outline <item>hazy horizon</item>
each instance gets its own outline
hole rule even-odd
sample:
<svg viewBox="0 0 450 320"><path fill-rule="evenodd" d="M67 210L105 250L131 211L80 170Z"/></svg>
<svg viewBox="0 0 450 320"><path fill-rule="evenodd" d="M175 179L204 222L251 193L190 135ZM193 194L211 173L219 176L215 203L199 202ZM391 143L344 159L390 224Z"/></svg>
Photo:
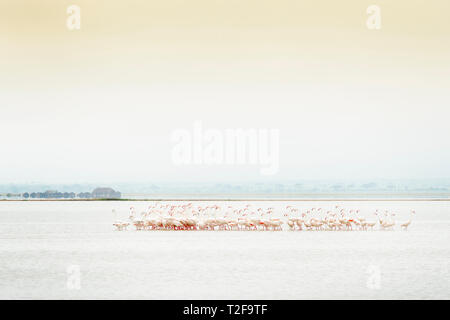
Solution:
<svg viewBox="0 0 450 320"><path fill-rule="evenodd" d="M31 183L27 184L8 184L0 183L0 196L9 193L16 194L21 193L44 192L48 190L63 192L90 192L98 187L110 187L122 193L122 197L127 198L131 195L138 195L142 197L154 195L173 195L171 196L194 194L201 196L212 195L212 194L225 196L230 195L264 195L268 197L272 195L312 195L316 194L341 195L351 194L370 195L409 195L420 198L426 195L433 195L446 198L450 195L450 179L406 180L381 180L356 181L352 180L303 180L263 182L259 181L247 182L221 182L213 181L205 182L193 181L161 182L155 181L144 183L122 183L118 182L104 183L58 184Z"/></svg>

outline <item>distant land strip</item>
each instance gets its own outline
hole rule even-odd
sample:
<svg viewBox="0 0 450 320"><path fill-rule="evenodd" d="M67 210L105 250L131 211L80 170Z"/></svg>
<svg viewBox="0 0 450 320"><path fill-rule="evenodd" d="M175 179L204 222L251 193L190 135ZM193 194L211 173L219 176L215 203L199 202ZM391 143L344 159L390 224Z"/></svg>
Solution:
<svg viewBox="0 0 450 320"><path fill-rule="evenodd" d="M107 201L127 201L131 202L150 201L214 201L222 202L229 201L268 201L274 202L279 201L304 202L325 201L329 202L344 201L364 201L368 202L373 201L422 201L426 202L433 201L450 201L450 198L143 198L141 199L125 198L119 199L0 199L0 202L84 202Z"/></svg>

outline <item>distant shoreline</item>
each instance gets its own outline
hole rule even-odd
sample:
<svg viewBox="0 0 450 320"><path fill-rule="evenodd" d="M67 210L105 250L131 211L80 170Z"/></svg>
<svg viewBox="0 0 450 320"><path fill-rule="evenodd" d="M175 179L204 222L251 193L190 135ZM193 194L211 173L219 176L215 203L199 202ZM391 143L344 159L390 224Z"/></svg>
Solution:
<svg viewBox="0 0 450 320"><path fill-rule="evenodd" d="M223 201L221 202L230 201L270 201L274 202L279 201L295 201L299 202L303 201L307 202L320 201L325 201L329 202L338 201L410 201L450 201L450 198L372 198L374 199L366 198L332 198L334 199L326 198L270 198L272 199L264 198L170 198L159 198L137 199L132 199L129 198L125 199L41 199L39 200L35 199L31 200L23 199L0 199L0 202L85 202L108 201L123 201L127 202L148 201L167 201L165 202L174 201Z"/></svg>

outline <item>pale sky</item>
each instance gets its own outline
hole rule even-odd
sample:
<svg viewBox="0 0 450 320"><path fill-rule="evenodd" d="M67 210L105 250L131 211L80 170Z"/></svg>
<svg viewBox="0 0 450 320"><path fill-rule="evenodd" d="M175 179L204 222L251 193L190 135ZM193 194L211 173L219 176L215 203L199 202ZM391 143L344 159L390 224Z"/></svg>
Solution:
<svg viewBox="0 0 450 320"><path fill-rule="evenodd" d="M3 0L0 4L0 176L2 183L44 182L49 183L163 181L230 181L302 179L450 178L450 58L450 2L446 0L416 1L376 1L381 9L381 30L368 30L366 8L376 2L359 0L329 1L213 1L209 0L125 1ZM192 130L194 121L201 121L206 129L271 128L280 130L279 173L273 176L261 176L257 166L174 166L171 157L171 132L181 128ZM66 7L75 3L81 7L81 30L69 31L66 27Z"/></svg>

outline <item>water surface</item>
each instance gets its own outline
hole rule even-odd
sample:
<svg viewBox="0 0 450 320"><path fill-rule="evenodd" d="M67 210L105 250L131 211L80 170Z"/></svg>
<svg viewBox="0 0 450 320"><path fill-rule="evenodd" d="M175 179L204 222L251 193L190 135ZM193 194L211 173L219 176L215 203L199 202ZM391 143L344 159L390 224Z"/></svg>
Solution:
<svg viewBox="0 0 450 320"><path fill-rule="evenodd" d="M330 208L337 203L349 209L357 208L368 217L376 209L387 209L395 211L399 220L407 220L410 209L415 209L417 213L409 230L354 232L324 231L284 232L169 231L115 232L111 224L115 218L126 218L131 205L135 206L138 212L145 210L150 204L142 201L130 202L90 201L14 202L0 202L0 299L252 299L450 299L449 263L450 259L450 201L301 201L288 203L301 209L315 207ZM67 283L71 275L66 271L72 265L80 268L80 289L69 289ZM277 214L288 204L281 201L252 201L254 207L274 207ZM239 206L245 203L234 201L221 204ZM111 208L116 208L119 216L114 218Z"/></svg>

